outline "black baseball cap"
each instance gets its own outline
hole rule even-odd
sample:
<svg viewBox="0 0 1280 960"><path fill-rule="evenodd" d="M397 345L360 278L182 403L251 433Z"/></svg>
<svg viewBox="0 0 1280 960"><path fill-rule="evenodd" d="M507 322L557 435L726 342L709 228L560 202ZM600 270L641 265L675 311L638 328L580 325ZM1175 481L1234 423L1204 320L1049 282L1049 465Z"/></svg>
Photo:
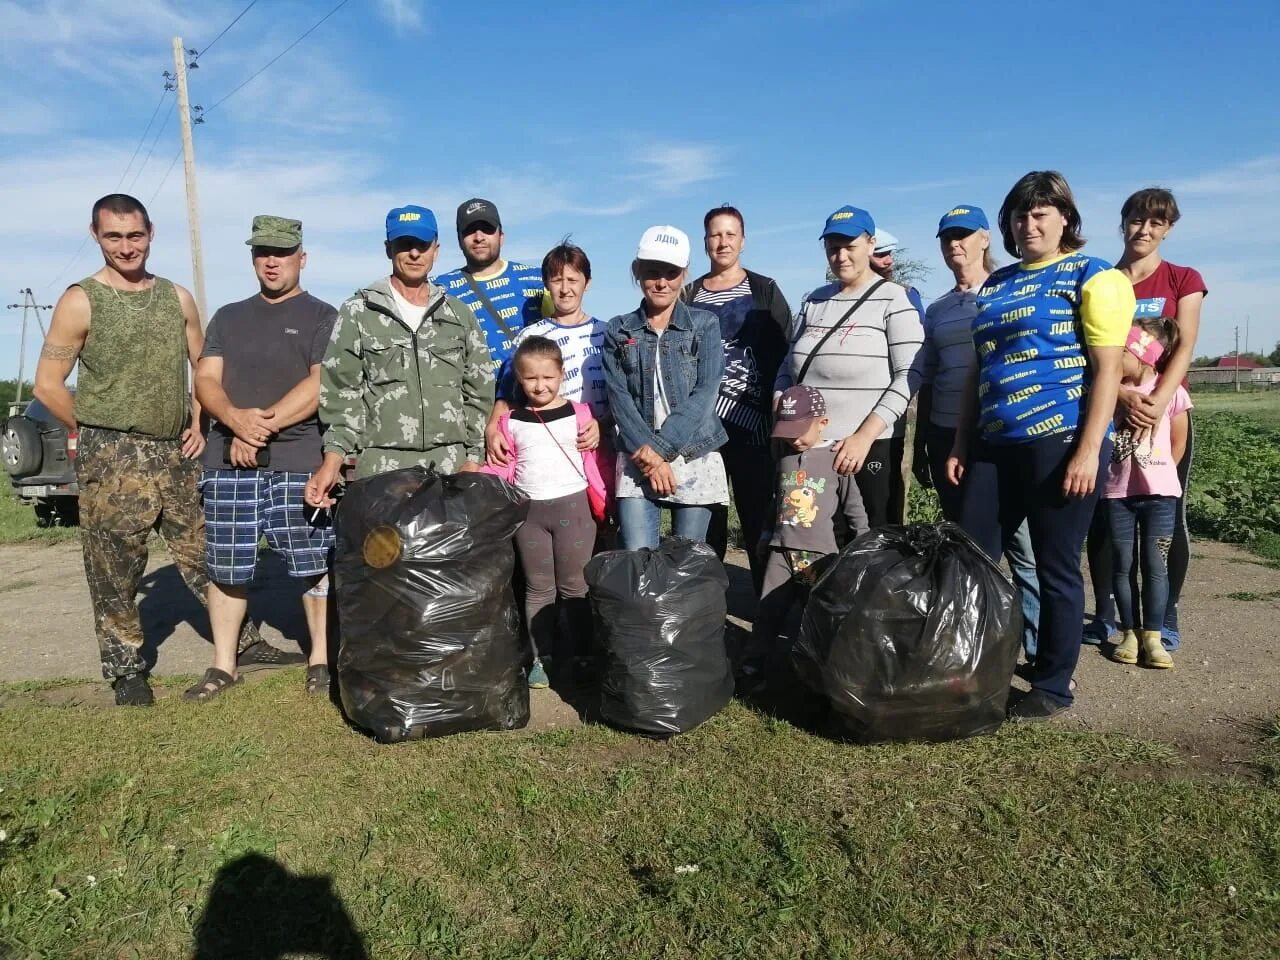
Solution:
<svg viewBox="0 0 1280 960"><path fill-rule="evenodd" d="M479 198L472 198L459 205L457 212L457 230L460 235L465 235L478 223L487 223L501 230L502 225L498 210L492 202Z"/></svg>

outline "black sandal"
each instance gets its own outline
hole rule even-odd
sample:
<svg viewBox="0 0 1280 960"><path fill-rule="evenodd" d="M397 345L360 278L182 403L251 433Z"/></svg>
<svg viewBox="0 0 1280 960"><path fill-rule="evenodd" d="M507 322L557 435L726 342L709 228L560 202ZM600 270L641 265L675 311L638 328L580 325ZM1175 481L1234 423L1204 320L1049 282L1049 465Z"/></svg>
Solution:
<svg viewBox="0 0 1280 960"><path fill-rule="evenodd" d="M330 672L327 664L318 664L309 666L306 673L305 692L311 695L327 695L329 691L331 682Z"/></svg>
<svg viewBox="0 0 1280 960"><path fill-rule="evenodd" d="M237 685L243 681L243 676L233 677L229 674L217 668L210 667L205 672L201 680L195 685L183 692L183 699L188 701L203 702L214 698L232 686Z"/></svg>

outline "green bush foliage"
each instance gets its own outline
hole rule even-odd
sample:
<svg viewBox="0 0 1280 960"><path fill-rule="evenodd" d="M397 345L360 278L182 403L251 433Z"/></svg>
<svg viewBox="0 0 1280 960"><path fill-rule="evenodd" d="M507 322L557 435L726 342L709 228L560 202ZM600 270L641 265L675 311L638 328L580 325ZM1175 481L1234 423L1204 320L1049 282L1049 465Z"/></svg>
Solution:
<svg viewBox="0 0 1280 960"><path fill-rule="evenodd" d="M1265 427L1253 418L1232 413L1213 413L1194 417L1194 456L1187 500L1188 522L1193 534L1227 542L1251 544L1280 534L1280 431Z"/></svg>

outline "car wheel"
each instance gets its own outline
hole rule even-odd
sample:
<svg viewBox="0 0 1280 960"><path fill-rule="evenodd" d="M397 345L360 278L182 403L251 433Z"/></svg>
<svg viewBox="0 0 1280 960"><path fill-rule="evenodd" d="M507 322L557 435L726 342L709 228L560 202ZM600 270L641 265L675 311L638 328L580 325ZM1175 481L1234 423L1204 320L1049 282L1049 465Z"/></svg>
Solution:
<svg viewBox="0 0 1280 960"><path fill-rule="evenodd" d="M40 426L34 421L24 416L15 416L8 419L0 436L0 457L3 461L6 472L15 477L29 476L38 472L41 466L43 455L43 449Z"/></svg>

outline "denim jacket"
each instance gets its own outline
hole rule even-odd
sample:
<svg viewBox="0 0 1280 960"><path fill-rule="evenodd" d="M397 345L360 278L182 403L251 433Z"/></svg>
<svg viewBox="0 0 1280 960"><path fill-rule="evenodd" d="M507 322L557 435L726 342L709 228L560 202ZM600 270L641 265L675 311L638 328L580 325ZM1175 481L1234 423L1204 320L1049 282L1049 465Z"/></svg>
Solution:
<svg viewBox="0 0 1280 960"><path fill-rule="evenodd" d="M642 306L630 313L613 317L608 323L602 353L611 411L617 424L620 449L629 455L647 443L669 462L682 455L687 461L719 449L728 439L715 409L724 363L724 349L716 314L677 302L668 327L661 338L649 327ZM660 349L662 384L671 411L659 430L653 428L655 350Z"/></svg>

